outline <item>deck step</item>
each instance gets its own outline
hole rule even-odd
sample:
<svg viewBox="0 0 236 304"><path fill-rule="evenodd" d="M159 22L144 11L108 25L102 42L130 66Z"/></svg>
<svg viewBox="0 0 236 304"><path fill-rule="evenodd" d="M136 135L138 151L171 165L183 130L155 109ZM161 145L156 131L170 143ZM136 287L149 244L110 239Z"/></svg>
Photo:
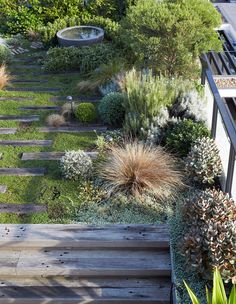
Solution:
<svg viewBox="0 0 236 304"><path fill-rule="evenodd" d="M21 106L23 107L19 107L18 109L23 111L26 110L51 110L58 111L62 108L59 106Z"/></svg>
<svg viewBox="0 0 236 304"><path fill-rule="evenodd" d="M6 121L10 121L27 122L35 122L39 121L40 117L41 116L35 115L28 116L12 115L0 115L0 121L2 120Z"/></svg>
<svg viewBox="0 0 236 304"><path fill-rule="evenodd" d="M48 224L42 225L35 224L33 225L28 225L0 224L0 248L10 243L11 247L35 247L37 248L41 246L59 248L63 247L78 248L128 248L133 247L140 248L169 248L169 231L167 225L117 225L95 226L74 224L68 225L55 224L53 225ZM6 229L8 232L6 235Z"/></svg>
<svg viewBox="0 0 236 304"><path fill-rule="evenodd" d="M21 160L25 161L32 160L53 160L57 161L61 159L65 154L65 152L32 152L30 153L23 153L21 159ZM90 156L92 159L96 159L98 155L98 152L86 152L86 154Z"/></svg>
<svg viewBox="0 0 236 304"><path fill-rule="evenodd" d="M1 194L5 194L7 191L8 187L5 185L0 185L0 192Z"/></svg>
<svg viewBox="0 0 236 304"><path fill-rule="evenodd" d="M45 169L43 168L0 168L0 176L44 176L45 172Z"/></svg>
<svg viewBox="0 0 236 304"><path fill-rule="evenodd" d="M17 132L17 128L0 128L0 134L15 134Z"/></svg>
<svg viewBox="0 0 236 304"><path fill-rule="evenodd" d="M0 140L0 146L2 145L7 146L5 145L12 146L50 146L54 143L53 142L52 140Z"/></svg>
<svg viewBox="0 0 236 304"><path fill-rule="evenodd" d="M38 131L42 133L75 133L86 132L90 132L95 130L98 132L105 132L107 129L107 127L103 126L83 126L85 127L79 126L81 127L57 127L59 128L51 127L44 127L38 128Z"/></svg>
<svg viewBox="0 0 236 304"><path fill-rule="evenodd" d="M39 213L46 212L46 206L42 205L28 204L16 204L0 203L0 213L12 213L20 215L26 214Z"/></svg>
<svg viewBox="0 0 236 304"><path fill-rule="evenodd" d="M5 89L8 91L19 92L28 92L49 93L59 92L62 89L58 88L44 88L38 87L40 88L34 87L36 88L30 87L16 87L12 88L13 87Z"/></svg>

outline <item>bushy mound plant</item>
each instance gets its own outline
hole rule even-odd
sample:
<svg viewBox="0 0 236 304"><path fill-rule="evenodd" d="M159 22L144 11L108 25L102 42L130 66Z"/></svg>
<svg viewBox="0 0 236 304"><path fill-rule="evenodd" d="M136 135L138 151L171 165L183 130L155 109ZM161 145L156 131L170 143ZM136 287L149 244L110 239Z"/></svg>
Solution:
<svg viewBox="0 0 236 304"><path fill-rule="evenodd" d="M10 61L11 61L13 57L11 52L9 48L4 45L0 45L0 66L6 64L10 63Z"/></svg>
<svg viewBox="0 0 236 304"><path fill-rule="evenodd" d="M74 71L79 71L83 73L89 72L94 70L102 64L106 63L113 59L116 54L116 52L111 43L102 43L88 47L86 46L80 48L72 47L57 48L59 47L49 49L43 65L44 70L52 72Z"/></svg>
<svg viewBox="0 0 236 304"><path fill-rule="evenodd" d="M200 183L207 184L211 185L215 183L215 179L221 175L223 171L222 166L221 160L219 155L219 151L216 145L214 140L207 137L203 137L196 140L192 146L190 151L186 159L186 170L188 174L192 177L194 181L196 181Z"/></svg>
<svg viewBox="0 0 236 304"><path fill-rule="evenodd" d="M184 216L187 228L187 233L184 237L181 246L181 250L186 260L187 265L193 267L201 276L208 277L211 273L214 267L218 267L224 280L228 282L235 277L236 273L236 205L233 199L229 197L229 195L214 189L194 194L192 192L190 197L185 201Z"/></svg>
<svg viewBox="0 0 236 304"><path fill-rule="evenodd" d="M115 127L121 126L124 120L125 115L125 111L124 106L123 107L125 97L124 94L120 93L111 93L102 98L98 108L99 114L104 123Z"/></svg>
<svg viewBox="0 0 236 304"><path fill-rule="evenodd" d="M210 135L209 131L203 122L195 122L190 119L186 119L188 120L178 121L177 122L167 126L167 130L165 136L165 140L167 148L172 152L176 153L177 154L182 157L186 157L189 152L193 143L194 142L199 138L205 137L209 137Z"/></svg>
<svg viewBox="0 0 236 304"><path fill-rule="evenodd" d="M75 115L78 120L83 123L90 123L95 121L96 119L97 114L96 111L96 107L91 103L80 103L76 109L75 111Z"/></svg>
<svg viewBox="0 0 236 304"><path fill-rule="evenodd" d="M137 197L148 191L153 192L156 197L165 198L171 195L182 185L180 172L176 168L175 160L170 155L166 153L159 147L154 148L134 142L135 143L127 143L122 147L113 146L110 151L108 151L107 156L103 162L102 161L99 167L99 173L106 183L107 187L109 193L119 192L119 191L132 194Z"/></svg>
<svg viewBox="0 0 236 304"><path fill-rule="evenodd" d="M73 180L87 179L91 177L92 173L93 164L91 158L83 151L80 150L76 151L67 151L60 161L60 165L61 171L63 175L66 179Z"/></svg>
<svg viewBox="0 0 236 304"><path fill-rule="evenodd" d="M10 82L11 78L10 73L9 75L6 69L5 65L1 65L3 66L0 66L0 90L4 89Z"/></svg>
<svg viewBox="0 0 236 304"><path fill-rule="evenodd" d="M192 119L196 121L205 121L206 119L206 103L200 95L196 90L192 90L192 91L186 93L182 93L176 101L171 110L171 114L176 117L184 118L188 119Z"/></svg>

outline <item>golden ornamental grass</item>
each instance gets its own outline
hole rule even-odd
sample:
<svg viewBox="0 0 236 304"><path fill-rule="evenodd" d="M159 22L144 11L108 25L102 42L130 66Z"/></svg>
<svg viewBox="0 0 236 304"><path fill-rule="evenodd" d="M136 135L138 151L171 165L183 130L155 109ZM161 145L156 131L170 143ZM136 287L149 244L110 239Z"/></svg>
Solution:
<svg viewBox="0 0 236 304"><path fill-rule="evenodd" d="M9 85L10 79L11 81L11 76L9 74L6 69L6 66L4 65L3 64L0 68L0 90L1 90L8 85Z"/></svg>
<svg viewBox="0 0 236 304"><path fill-rule="evenodd" d="M101 177L105 180L108 191L109 194L119 191L132 194L137 197L148 191L152 192L157 198L165 198L175 194L179 188L183 187L182 177L181 173L177 169L175 159L167 153L160 147L151 147L135 142L133 143L127 143L122 147L113 146L109 152L106 159L100 163L99 170Z"/></svg>
<svg viewBox="0 0 236 304"><path fill-rule="evenodd" d="M65 118L62 116L58 114L52 114L48 116L47 119L47 125L50 127L59 127L64 124L65 124Z"/></svg>

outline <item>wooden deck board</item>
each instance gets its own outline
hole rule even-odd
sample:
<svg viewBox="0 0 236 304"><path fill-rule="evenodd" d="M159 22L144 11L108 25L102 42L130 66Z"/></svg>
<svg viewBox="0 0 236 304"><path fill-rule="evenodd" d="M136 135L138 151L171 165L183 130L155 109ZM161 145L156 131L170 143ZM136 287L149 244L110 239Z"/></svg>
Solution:
<svg viewBox="0 0 236 304"><path fill-rule="evenodd" d="M53 142L52 140L0 140L0 145L19 146L51 146Z"/></svg>
<svg viewBox="0 0 236 304"><path fill-rule="evenodd" d="M45 169L43 168L0 168L0 176L44 176L45 172Z"/></svg>
<svg viewBox="0 0 236 304"><path fill-rule="evenodd" d="M30 153L23 153L21 159L22 160L26 161L31 160L53 160L57 161L61 159L65 154L65 152L32 152ZM98 152L86 152L86 154L90 156L92 159L96 159L97 155L98 157Z"/></svg>

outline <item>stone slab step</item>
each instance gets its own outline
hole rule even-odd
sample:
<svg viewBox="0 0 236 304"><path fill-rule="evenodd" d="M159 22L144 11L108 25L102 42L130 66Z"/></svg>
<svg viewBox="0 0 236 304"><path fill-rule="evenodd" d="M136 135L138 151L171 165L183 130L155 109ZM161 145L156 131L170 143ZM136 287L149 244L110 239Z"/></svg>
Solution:
<svg viewBox="0 0 236 304"><path fill-rule="evenodd" d="M87 248L91 249L106 248L121 248L125 249L132 248L158 248L169 249L169 230L167 225L114 225L98 226L74 224L65 225L59 224L47 224L41 225L37 224L31 225L7 224L0 224L0 248L8 247L15 248L45 248L50 247L55 249L64 247L77 248Z"/></svg>
<svg viewBox="0 0 236 304"><path fill-rule="evenodd" d="M24 107L19 107L18 109L23 111L26 110L53 110L58 111L62 108L59 106L22 106Z"/></svg>
<svg viewBox="0 0 236 304"><path fill-rule="evenodd" d="M90 132L95 130L98 132L105 132L107 129L107 127L103 126L91 126L85 127L87 126L82 127L82 126L80 127L57 127L59 128L51 127L44 127L38 128L38 131L42 133L75 133L86 132Z"/></svg>
<svg viewBox="0 0 236 304"><path fill-rule="evenodd" d="M89 287L85 286L81 287L68 288L61 286L54 287L40 286L38 287L37 285L32 288L26 287L0 287L0 303L8 304L12 303L19 304L41 304L45 303L56 304L83 304L87 303L100 304L169 304L170 292L171 288L169 283L159 281L156 286L147 286L131 287L127 286L115 287L106 287L108 286L101 287L97 286ZM124 284L125 280L123 280Z"/></svg>
<svg viewBox="0 0 236 304"><path fill-rule="evenodd" d="M28 204L16 204L0 203L0 213L12 213L20 215L27 214L35 213L39 213L46 212L46 206L42 205Z"/></svg>
<svg viewBox="0 0 236 304"><path fill-rule="evenodd" d="M11 83L46 83L49 81L47 80L32 80L26 79L23 79L19 80L11 80Z"/></svg>
<svg viewBox="0 0 236 304"><path fill-rule="evenodd" d="M28 69L26 70L30 69L34 69L33 70L35 69L38 70L40 69L41 71L41 67L40 65L32 64L15 64L14 66L12 65L9 66L10 68L15 70L16 69L25 69L23 70Z"/></svg>
<svg viewBox="0 0 236 304"><path fill-rule="evenodd" d="M7 191L8 187L5 185L0 185L0 192L1 194L5 194Z"/></svg>
<svg viewBox="0 0 236 304"><path fill-rule="evenodd" d="M65 154L65 152L32 152L30 153L23 153L21 159L21 160L25 161L32 160L53 160L57 161L61 159ZM98 155L98 152L86 152L92 159L96 159Z"/></svg>
<svg viewBox="0 0 236 304"><path fill-rule="evenodd" d="M38 88L34 87L36 88L28 87L29 88L25 87L15 87L13 88L9 88L5 89L8 91L23 92L37 92L42 93L46 92L51 93L49 92L55 93L53 92L58 92L62 89L56 88L40 88L40 87Z"/></svg>
<svg viewBox="0 0 236 304"><path fill-rule="evenodd" d="M8 121L12 121L27 122L34 122L39 121L40 117L41 116L35 115L28 116L12 115L0 115L0 120Z"/></svg>
<svg viewBox="0 0 236 304"><path fill-rule="evenodd" d="M15 134L17 132L17 128L0 128L0 134Z"/></svg>
<svg viewBox="0 0 236 304"><path fill-rule="evenodd" d="M2 145L7 146L5 145L12 146L50 146L54 143L53 142L52 140L0 140L0 145Z"/></svg>
<svg viewBox="0 0 236 304"><path fill-rule="evenodd" d="M33 97L0 97L0 101L20 101L18 102L23 101L21 102L32 100L35 98Z"/></svg>
<svg viewBox="0 0 236 304"><path fill-rule="evenodd" d="M78 97L74 97L73 100L75 102L87 102L96 103L100 102L102 98L98 96L91 97L81 96L76 96ZM67 96L55 96L54 98L54 96L50 98L49 101L54 102L67 102Z"/></svg>
<svg viewBox="0 0 236 304"><path fill-rule="evenodd" d="M45 169L43 168L0 168L0 176L44 176L45 172Z"/></svg>

